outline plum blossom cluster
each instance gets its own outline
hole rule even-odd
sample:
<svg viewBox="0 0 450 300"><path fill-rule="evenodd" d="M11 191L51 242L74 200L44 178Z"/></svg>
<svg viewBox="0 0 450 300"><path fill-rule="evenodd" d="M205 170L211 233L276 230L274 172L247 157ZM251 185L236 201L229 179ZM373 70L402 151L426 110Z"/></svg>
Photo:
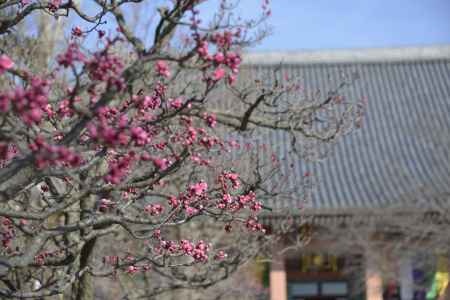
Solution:
<svg viewBox="0 0 450 300"><path fill-rule="evenodd" d="M80 26L75 26L72 30L72 36L77 37L81 37L83 35L83 31L81 30Z"/></svg>
<svg viewBox="0 0 450 300"><path fill-rule="evenodd" d="M115 202L111 200L106 198L101 198L99 202L99 211L104 212L105 212L116 207L116 203Z"/></svg>
<svg viewBox="0 0 450 300"><path fill-rule="evenodd" d="M97 111L97 123L91 122L88 126L89 136L94 140L109 146L115 146L120 145L124 146L128 144L129 140L129 136L126 130L128 123L128 119L126 115L122 115L118 116L119 112L117 108L113 107L100 107ZM116 124L113 123L115 120Z"/></svg>
<svg viewBox="0 0 450 300"><path fill-rule="evenodd" d="M206 262L208 259L208 253L210 249L211 246L203 241L198 241L195 245L190 242L186 240L182 240L180 243L180 246L185 254L192 256L192 258L196 261L202 262Z"/></svg>
<svg viewBox="0 0 450 300"><path fill-rule="evenodd" d="M214 255L215 260L224 260L228 255L222 250L221 250L217 252L215 256Z"/></svg>
<svg viewBox="0 0 450 300"><path fill-rule="evenodd" d="M189 197L198 196L205 195L203 194L207 191L208 185L206 182L201 181L190 186L189 189Z"/></svg>
<svg viewBox="0 0 450 300"><path fill-rule="evenodd" d="M72 98L67 98L62 100L59 102L57 110L58 116L62 118L67 117L71 117L74 115L75 111L73 108L73 104L81 101L81 98L78 96L76 96Z"/></svg>
<svg viewBox="0 0 450 300"><path fill-rule="evenodd" d="M155 66L156 73L160 76L167 78L169 78L171 75L167 62L166 62L162 60L158 60Z"/></svg>
<svg viewBox="0 0 450 300"><path fill-rule="evenodd" d="M10 252L12 251L12 242L16 235L14 225L11 219L3 217L1 222L0 233L2 245L3 248Z"/></svg>
<svg viewBox="0 0 450 300"><path fill-rule="evenodd" d="M134 96L133 99L142 114L149 110L154 110L160 107L161 105L161 100L160 96L155 93L154 95L148 96L150 95Z"/></svg>
<svg viewBox="0 0 450 300"><path fill-rule="evenodd" d="M168 204L173 209L181 207L188 217L194 216L200 213L207 207L215 207L221 210L234 214L246 208L252 211L252 215L257 214L262 208L262 203L256 199L256 195L252 190L246 193L238 192L241 185L238 174L231 172L223 172L218 178L218 182L222 188L222 192L217 201L213 200L216 196L212 199L208 192L208 183L204 181L199 181L188 186L186 192L181 193L177 196L172 196L168 197ZM146 211L152 211L155 207L149 207Z"/></svg>
<svg viewBox="0 0 450 300"><path fill-rule="evenodd" d="M151 266L147 264L146 265L140 266L135 265L131 265L127 267L125 272L132 275L133 274L140 272L140 271L145 272L149 271L151 268Z"/></svg>
<svg viewBox="0 0 450 300"><path fill-rule="evenodd" d="M171 99L170 98L169 103L170 108L176 109L180 109L183 105L183 101L181 97L179 97L175 99Z"/></svg>
<svg viewBox="0 0 450 300"><path fill-rule="evenodd" d="M161 239L159 230L156 230L154 236L158 240L157 244L153 247L154 252L160 255L175 256L179 256L181 255L191 257L195 263L205 263L209 261L211 249L211 245L202 240L196 242L191 240L184 239L179 241L167 240ZM115 268L121 268L125 267L124 271L130 274L134 274L141 271L149 271L151 266L147 264L141 265L137 265L136 260L131 254L121 258L117 255L103 256L103 263L111 266ZM222 250L215 253L212 257L216 260L222 260L226 259L228 255Z"/></svg>
<svg viewBox="0 0 450 300"><path fill-rule="evenodd" d="M93 57L86 62L86 68L91 79L96 81L105 82L108 88L116 87L114 88L118 91L122 91L125 87L125 83L121 75L123 70L125 66L121 58L118 56L110 53L109 49L117 40L109 41L107 47L101 51L94 53Z"/></svg>
<svg viewBox="0 0 450 300"><path fill-rule="evenodd" d="M209 127L214 128L216 126L217 122L216 115L213 113L208 114L210 113L205 112L203 115L203 117L206 122L208 126Z"/></svg>
<svg viewBox="0 0 450 300"><path fill-rule="evenodd" d="M229 183L231 183L231 188L233 189L237 189L240 187L239 174L231 172L224 172L223 174L219 176L218 180L224 190L227 190L229 187Z"/></svg>
<svg viewBox="0 0 450 300"><path fill-rule="evenodd" d="M12 144L4 143L0 143L0 167L1 169L4 165L6 163L9 161L18 154L18 150L16 145Z"/></svg>
<svg viewBox="0 0 450 300"><path fill-rule="evenodd" d="M39 254L35 256L35 263L40 266L44 265L47 258L52 256L50 252L42 252L44 253L39 253Z"/></svg>
<svg viewBox="0 0 450 300"><path fill-rule="evenodd" d="M211 245L201 240L195 243L195 242L184 239L178 242L174 241L159 240L159 244L155 247L155 253L163 253L165 250L167 254L172 255L180 255L180 254L189 256L193 258L197 262L207 262L209 258L209 253L211 249Z"/></svg>
<svg viewBox="0 0 450 300"><path fill-rule="evenodd" d="M14 63L8 56L3 54L3 55L0 56L0 75L1 75L6 71L14 67Z"/></svg>
<svg viewBox="0 0 450 300"><path fill-rule="evenodd" d="M227 30L221 32L217 32L209 36L202 36L197 33L194 37L197 43L197 53L204 61L208 63L205 67L204 70L207 74L204 80L211 82L216 82L222 79L226 76L229 84L233 84L236 80L239 69L241 63L241 59L240 55L230 49L234 44L233 40L241 37L241 31L239 28L233 31ZM216 48L216 53L210 53L210 48ZM207 73L210 68L212 72ZM226 72L227 69L232 72Z"/></svg>
<svg viewBox="0 0 450 300"><path fill-rule="evenodd" d="M118 265L120 260L119 256L115 255L111 255L107 256L104 256L102 260L104 264L114 265L114 266Z"/></svg>
<svg viewBox="0 0 450 300"><path fill-rule="evenodd" d="M149 215L155 216L159 215L164 211L164 207L160 204L150 204L146 206L145 205L144 210L145 212L151 214Z"/></svg>
<svg viewBox="0 0 450 300"><path fill-rule="evenodd" d="M145 152L141 155L140 159L143 161L152 161L154 165L157 170L162 171L166 170L172 163L172 161L168 158L163 158L152 156L147 152ZM162 150L166 147L164 142L161 143L157 143L153 145L152 145L155 149Z"/></svg>
<svg viewBox="0 0 450 300"><path fill-rule="evenodd" d="M61 165L73 167L79 166L82 162L81 156L69 149L64 146L52 145L47 143L41 135L35 138L34 142L29 144L29 148L35 153L35 162L37 167L41 169L50 166L57 165Z"/></svg>
<svg viewBox="0 0 450 300"><path fill-rule="evenodd" d="M249 216L251 217L248 217L245 224L248 229L249 230L253 232L261 232L266 233L266 229L264 228L263 224L259 223L257 217L253 216Z"/></svg>
<svg viewBox="0 0 450 300"><path fill-rule="evenodd" d="M271 15L270 2L270 0L263 0L262 3L262 8L264 15L269 16Z"/></svg>
<svg viewBox="0 0 450 300"><path fill-rule="evenodd" d="M194 127L192 119L188 117L182 118L182 122L185 126L185 130L183 135L179 135L174 138L175 143L181 141L184 145L191 146L196 144L200 145L209 150L216 146L223 148L224 144L222 140L215 136L209 135L207 131L203 128L198 128ZM214 115L210 121L213 122L211 125L215 125L214 121L215 121Z"/></svg>
<svg viewBox="0 0 450 300"><path fill-rule="evenodd" d="M150 270L151 268L152 267L148 264L140 265L136 265L136 259L132 255L128 255L123 259L122 259L125 264L126 268L125 267L125 272L131 275L132 275L140 271L146 272Z"/></svg>
<svg viewBox="0 0 450 300"><path fill-rule="evenodd" d="M145 272L149 271L151 268L150 264L136 265L136 261L134 257L130 255L128 255L122 258L116 255L107 255L109 256L104 256L102 260L104 265L110 265L114 267L115 268L124 268L125 273L132 275L141 271Z"/></svg>
<svg viewBox="0 0 450 300"><path fill-rule="evenodd" d="M121 157L116 158L109 161L109 167L108 174L104 178L105 182L113 184L117 184L121 182L125 176L129 173L132 163L138 158L134 151L130 151L129 153Z"/></svg>
<svg viewBox="0 0 450 300"><path fill-rule="evenodd" d="M222 188L223 192L222 197L217 202L217 208L234 213L238 212L245 208L250 209L253 213L246 221L246 227L253 232L259 231L264 233L265 231L263 225L257 222L256 214L261 210L263 206L261 202L257 201L256 194L252 191L242 194L233 195L233 191L239 190L241 184L239 180L239 174L231 172L225 172L218 177L218 182ZM225 227L225 231L231 231L231 225Z"/></svg>
<svg viewBox="0 0 450 300"><path fill-rule="evenodd" d="M20 0L20 4L21 6L25 6L31 3L31 0Z"/></svg>
<svg viewBox="0 0 450 300"><path fill-rule="evenodd" d="M193 216L199 213L203 208L205 204L207 204L208 197L207 193L208 185L205 181L200 181L189 186L186 193L180 193L178 197L172 196L168 198L168 205L174 209L181 206L188 216Z"/></svg>
<svg viewBox="0 0 450 300"><path fill-rule="evenodd" d="M212 162L208 159L203 159L200 154L192 154L190 158L192 162L193 162L198 165L203 166L209 166L211 163Z"/></svg>
<svg viewBox="0 0 450 300"><path fill-rule="evenodd" d="M114 107L100 107L97 111L97 123L91 122L88 126L89 134L91 138L104 144L110 146L127 146L131 139L136 146L143 146L147 144L151 141L151 137L148 132L148 131L141 127L138 126L132 127L129 121L127 115L123 114L119 115L119 110Z"/></svg>
<svg viewBox="0 0 450 300"><path fill-rule="evenodd" d="M15 91L0 94L0 112L7 113L12 109L14 112L18 114L21 119L27 126L31 126L33 124L38 124L44 118L44 111L51 115L53 115L48 105L48 96L50 84L49 81L34 76L30 82L30 86L25 89L21 87L16 87Z"/></svg>
<svg viewBox="0 0 450 300"><path fill-rule="evenodd" d="M135 145L140 146L142 146L146 144L150 141L150 138L147 132L141 127L134 127L130 129L131 137L131 138L135 143Z"/></svg>
<svg viewBox="0 0 450 300"><path fill-rule="evenodd" d="M85 56L81 51L78 44L76 43L70 43L66 51L66 52L63 53L57 56L57 60L58 64L66 68L74 66L75 61L76 62L86 62L87 60Z"/></svg>
<svg viewBox="0 0 450 300"><path fill-rule="evenodd" d="M166 95L167 86L160 81L157 81L155 84L151 95L134 95L132 98L133 102L138 108L141 115L147 120L152 119L152 116L148 114L150 110L155 110L161 107L162 99ZM181 103L179 105L181 108Z"/></svg>
<svg viewBox="0 0 450 300"><path fill-rule="evenodd" d="M151 159L153 162L156 168L161 171L165 171L171 164L172 163L169 159L165 158L152 157Z"/></svg>
<svg viewBox="0 0 450 300"><path fill-rule="evenodd" d="M56 12L59 8L61 5L62 0L51 0L48 4L48 9L52 12Z"/></svg>
<svg viewBox="0 0 450 300"><path fill-rule="evenodd" d="M61 256L62 254L63 256L63 250L59 250L55 251L45 251L41 252L34 257L35 264L41 266L45 264L48 259Z"/></svg>
<svg viewBox="0 0 450 300"><path fill-rule="evenodd" d="M87 65L91 79L102 81L106 82L113 78L115 78L119 76L123 70L124 66L121 59L118 56L112 55L107 51L101 51L103 52L98 52L94 54L93 58L87 62Z"/></svg>
<svg viewBox="0 0 450 300"><path fill-rule="evenodd" d="M250 192L247 194L235 196L228 193L224 193L221 199L217 203L217 207L222 210L226 209L234 213L239 211L246 207L247 207L255 213L259 212L262 208L262 203L256 200L256 196L254 192Z"/></svg>

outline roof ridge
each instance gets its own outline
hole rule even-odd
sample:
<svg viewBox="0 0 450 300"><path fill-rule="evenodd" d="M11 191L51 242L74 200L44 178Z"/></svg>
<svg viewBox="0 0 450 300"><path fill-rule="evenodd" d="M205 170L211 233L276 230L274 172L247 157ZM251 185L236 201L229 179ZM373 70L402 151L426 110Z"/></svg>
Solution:
<svg viewBox="0 0 450 300"><path fill-rule="evenodd" d="M290 51L258 52L248 53L244 53L243 58L244 65L270 65L282 63L287 64L313 64L336 63L360 63L383 62L429 61L430 60L450 60L450 45L439 45L435 46L413 47L387 48L372 48L350 49L320 50Z"/></svg>

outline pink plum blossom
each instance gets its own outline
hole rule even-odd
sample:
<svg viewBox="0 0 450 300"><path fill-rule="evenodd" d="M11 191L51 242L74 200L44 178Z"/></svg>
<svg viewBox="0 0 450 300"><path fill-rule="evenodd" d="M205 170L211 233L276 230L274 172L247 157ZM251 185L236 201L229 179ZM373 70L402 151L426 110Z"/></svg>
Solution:
<svg viewBox="0 0 450 300"><path fill-rule="evenodd" d="M4 54L0 56L0 75L1 75L7 70L11 69L14 65L14 62L6 55Z"/></svg>

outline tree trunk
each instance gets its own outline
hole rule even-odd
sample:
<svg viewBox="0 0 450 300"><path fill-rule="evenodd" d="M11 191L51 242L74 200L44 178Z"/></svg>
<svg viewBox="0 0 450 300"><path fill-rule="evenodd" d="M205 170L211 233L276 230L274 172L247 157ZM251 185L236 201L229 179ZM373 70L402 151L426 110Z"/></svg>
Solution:
<svg viewBox="0 0 450 300"><path fill-rule="evenodd" d="M88 271L83 274L75 285L73 291L74 294L73 297L74 300L94 300L94 282L92 276ZM96 239L94 238L86 243L83 248L80 254L80 261L79 270L83 270L88 265L92 258L93 251L96 243Z"/></svg>
<svg viewBox="0 0 450 300"><path fill-rule="evenodd" d="M93 278L89 272L84 272L78 281L76 285L73 290L72 299L77 300L94 300L94 283ZM85 243L82 248L80 252L79 259L78 271L84 270L91 262L97 240L97 238L93 238ZM96 196L92 195L86 198L85 198L80 201L80 208L82 212L80 215L80 220L83 220L89 217L89 212L94 210L95 201L95 197ZM91 229L85 229L80 231L80 235L83 236L88 235Z"/></svg>

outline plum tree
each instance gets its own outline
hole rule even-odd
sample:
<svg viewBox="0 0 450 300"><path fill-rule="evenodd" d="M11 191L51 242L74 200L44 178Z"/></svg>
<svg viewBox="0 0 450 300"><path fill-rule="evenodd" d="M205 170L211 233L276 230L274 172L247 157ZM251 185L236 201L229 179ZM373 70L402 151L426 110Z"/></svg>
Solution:
<svg viewBox="0 0 450 300"><path fill-rule="evenodd" d="M0 1L0 34L4 44L0 58L1 91L0 96L0 214L1 218L0 296L11 298L40 298L55 295L68 295L74 299L94 299L94 278L127 276L134 278L152 272L166 281L142 292L138 295L150 297L168 290L210 286L229 276L241 263L258 254L258 249L274 236L268 237L265 226L257 219L262 210L270 211L264 200L281 196L302 197L283 188L283 179L275 185L276 174L283 173L281 160L261 138L265 132L280 130L291 136L292 155L301 155L301 146L318 143L331 144L356 125L362 114L361 106L340 99L339 88L321 97L299 97L304 92L295 79L287 78L277 71L271 79L252 78L242 65L244 50L266 36L269 32L264 25L270 13L268 1L263 1L260 14L252 19L242 19L233 14L238 3L227 1L172 0L158 6L154 17L143 0L94 0L82 6L76 1L13 1ZM46 14L59 19L74 15L73 22L59 23L65 26L61 32L68 35L66 46L37 69L31 67L38 57L23 55L28 44L18 37L18 25L33 26L33 14ZM150 39L130 26L129 7L147 8L152 32ZM212 17L202 19L203 4L216 8ZM38 46L44 49L51 46L43 42ZM215 228L206 232L204 226Z"/></svg>

